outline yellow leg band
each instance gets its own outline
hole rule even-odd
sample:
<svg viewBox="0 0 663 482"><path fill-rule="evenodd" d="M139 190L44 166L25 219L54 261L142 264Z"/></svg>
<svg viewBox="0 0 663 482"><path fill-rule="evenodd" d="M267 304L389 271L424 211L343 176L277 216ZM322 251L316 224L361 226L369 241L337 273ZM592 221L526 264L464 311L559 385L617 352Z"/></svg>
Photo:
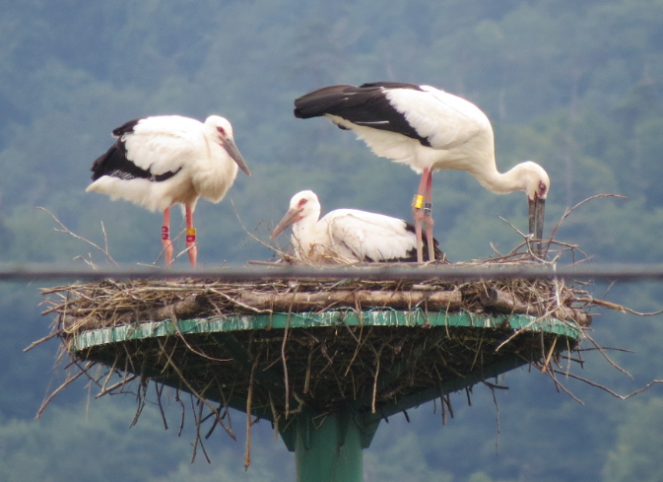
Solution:
<svg viewBox="0 0 663 482"><path fill-rule="evenodd" d="M187 228L186 231L186 242L189 243L194 243L196 240L196 229L194 228Z"/></svg>
<svg viewBox="0 0 663 482"><path fill-rule="evenodd" d="M412 207L416 209L420 209L423 207L424 201L424 196L419 194L414 196L412 203Z"/></svg>

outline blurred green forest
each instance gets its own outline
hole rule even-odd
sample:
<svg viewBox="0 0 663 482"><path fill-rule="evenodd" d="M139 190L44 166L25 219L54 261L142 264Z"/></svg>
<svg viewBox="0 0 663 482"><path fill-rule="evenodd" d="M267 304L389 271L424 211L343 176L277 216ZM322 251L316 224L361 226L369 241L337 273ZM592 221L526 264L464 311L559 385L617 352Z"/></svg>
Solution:
<svg viewBox="0 0 663 482"><path fill-rule="evenodd" d="M302 121L292 117L293 99L324 85L389 80L434 85L476 102L494 122L500 171L528 158L538 161L551 173L551 190L547 205L547 235L568 207L599 193L621 194L628 199L600 198L582 205L561 225L556 238L579 247L595 262L663 262L663 192L656 183L663 181L663 0L451 0L337 1L251 0L160 0L101 2L29 0L0 0L0 263L107 261L85 243L59 231L45 207L74 232L103 246L105 229L110 252L119 263L152 263L158 258L161 217L132 204L85 192L92 162L112 144L110 130L138 116L176 113L202 119L215 112L233 122L236 141L254 175L240 176L222 204L201 201L197 209L200 264L240 264L249 259L272 259L273 253L249 236L265 239L294 193L306 188L318 192L324 212L345 206L407 218L418 178L409 168L376 157L351 135L320 119ZM657 386L625 402L571 378L563 382L584 404L558 391L546 376L523 369L505 375L496 406L489 388L476 386L470 408L464 395L452 397L456 415L446 426L430 404L383 424L365 457L366 480L408 480L456 482L662 481L663 433L663 387ZM246 473L242 466L243 443L217 434L206 443L212 464L200 457L190 465L192 435L164 429L157 409L148 407L136 426L129 428L136 406L130 397L94 400L81 382L58 396L39 422L33 419L46 392L62 380L62 367L53 368L58 343L51 341L25 354L20 350L48 333L50 320L40 316L40 286L33 284L0 284L2 335L0 339L0 480L9 482L29 480L159 482L233 480L262 481L295 480L292 457L264 421L253 431L254 463ZM510 250L522 238L498 216L525 230L526 206L524 193L495 197L464 172L442 172L435 175L436 235L451 260L464 261ZM597 354L589 352L580 375L625 394L663 375L661 316L647 318L603 311L595 318L593 336L604 346L631 350L610 355L634 376L623 375ZM644 312L660 310L663 287L653 283L592 286L593 294Z"/></svg>

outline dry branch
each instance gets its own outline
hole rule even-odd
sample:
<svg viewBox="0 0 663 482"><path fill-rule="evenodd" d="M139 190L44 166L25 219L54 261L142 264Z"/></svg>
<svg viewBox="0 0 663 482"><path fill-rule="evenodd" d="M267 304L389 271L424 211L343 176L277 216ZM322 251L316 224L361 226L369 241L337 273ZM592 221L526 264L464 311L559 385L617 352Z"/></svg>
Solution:
<svg viewBox="0 0 663 482"><path fill-rule="evenodd" d="M591 325L591 315L581 310L565 306L560 306L550 311L545 310L536 305L526 304L509 293L493 287L489 287L480 294L481 301L486 308L490 308L498 312L509 314L515 313L526 314L537 316L541 316L547 313L551 316L559 319L575 321L579 325L585 327Z"/></svg>
<svg viewBox="0 0 663 482"><path fill-rule="evenodd" d="M328 309L332 307L367 308L389 307L395 309L413 309L425 302L429 310L458 310L462 303L462 295L460 291L408 291L410 292L357 290L352 291L308 292L303 293L299 292L287 294L267 293L244 291L239 296L242 302L259 309L268 309L277 312L284 312L290 309L294 312L324 309Z"/></svg>

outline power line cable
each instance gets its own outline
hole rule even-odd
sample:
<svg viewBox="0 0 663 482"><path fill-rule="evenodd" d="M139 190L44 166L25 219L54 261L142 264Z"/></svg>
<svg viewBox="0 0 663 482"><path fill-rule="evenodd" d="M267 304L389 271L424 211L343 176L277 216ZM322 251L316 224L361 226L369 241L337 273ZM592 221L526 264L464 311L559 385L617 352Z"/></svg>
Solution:
<svg viewBox="0 0 663 482"><path fill-rule="evenodd" d="M0 282L68 280L89 281L108 279L140 279L189 278L219 280L233 282L278 279L294 280L306 278L319 279L357 279L377 281L395 280L421 281L433 279L445 281L476 281L484 279L554 279L614 282L663 281L663 264L619 264L558 266L541 264L518 266L496 263L488 265L466 266L443 265L423 266L382 265L374 266L303 266L223 265L203 266L195 269L174 267L164 268L141 265L124 265L113 267L105 267L95 270L88 266L45 264L0 265Z"/></svg>

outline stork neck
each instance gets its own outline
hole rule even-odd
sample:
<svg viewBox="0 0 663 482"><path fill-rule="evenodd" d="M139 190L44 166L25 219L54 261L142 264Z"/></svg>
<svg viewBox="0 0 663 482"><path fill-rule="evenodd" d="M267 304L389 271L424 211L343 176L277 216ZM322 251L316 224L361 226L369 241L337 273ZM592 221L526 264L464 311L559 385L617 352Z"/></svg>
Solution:
<svg viewBox="0 0 663 482"><path fill-rule="evenodd" d="M481 185L494 193L503 194L525 189L524 181L520 175L520 170L518 165L504 173L500 173L497 169L494 163L492 165L492 169L482 171L479 173L475 173L475 176Z"/></svg>
<svg viewBox="0 0 663 482"><path fill-rule="evenodd" d="M192 181L198 194L214 202L220 201L234 181L238 171L238 167L236 163L229 159L224 149L217 144L209 142L207 155L201 155L196 158L195 169L192 176Z"/></svg>
<svg viewBox="0 0 663 482"><path fill-rule="evenodd" d="M307 256L310 250L311 245L315 242L316 231L319 215L319 211L316 213L310 213L292 226L292 240L296 250L300 251L302 255Z"/></svg>

